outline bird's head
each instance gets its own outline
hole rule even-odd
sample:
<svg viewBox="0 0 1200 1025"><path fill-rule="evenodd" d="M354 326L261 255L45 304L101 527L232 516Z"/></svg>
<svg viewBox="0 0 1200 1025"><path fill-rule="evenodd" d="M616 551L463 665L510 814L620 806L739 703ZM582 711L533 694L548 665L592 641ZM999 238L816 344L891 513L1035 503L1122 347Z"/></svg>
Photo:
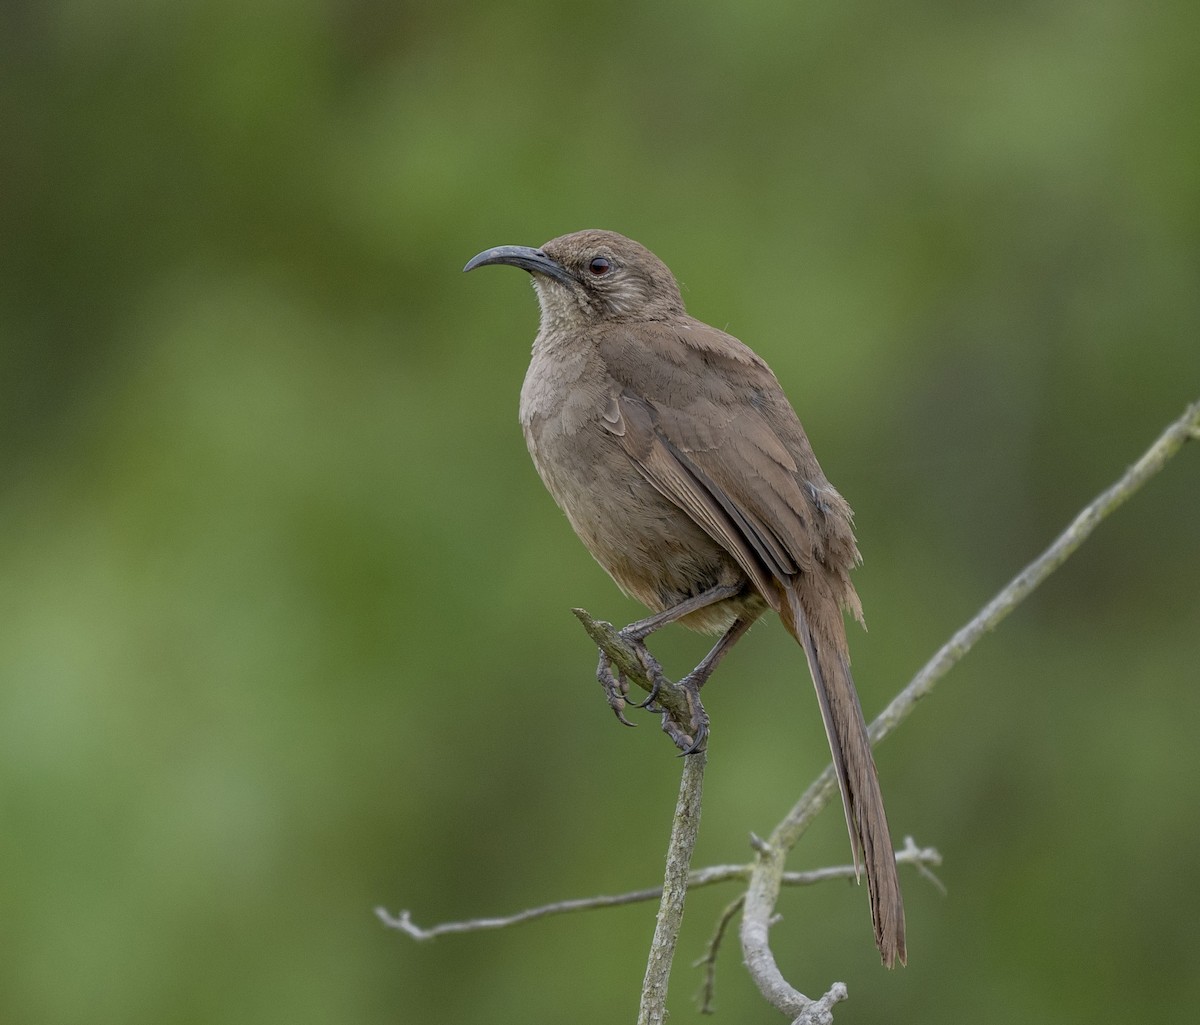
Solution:
<svg viewBox="0 0 1200 1025"><path fill-rule="evenodd" d="M685 313L678 285L667 266L643 245L612 231L585 230L554 238L539 249L521 246L499 246L480 253L466 264L464 271L491 264L508 264L530 272L541 306L543 329L578 328L601 322L664 320Z"/></svg>

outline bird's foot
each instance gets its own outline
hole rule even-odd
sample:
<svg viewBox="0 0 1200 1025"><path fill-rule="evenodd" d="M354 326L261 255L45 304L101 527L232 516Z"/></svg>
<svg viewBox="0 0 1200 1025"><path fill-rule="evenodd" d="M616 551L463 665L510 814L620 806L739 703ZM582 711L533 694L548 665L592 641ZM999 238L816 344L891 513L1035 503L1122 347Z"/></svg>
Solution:
<svg viewBox="0 0 1200 1025"><path fill-rule="evenodd" d="M652 685L647 697L642 702L631 702L632 707L642 709L651 707L661 688L662 682L665 678L661 665L645 645L645 634L630 627L627 627L620 631L620 636L636 653Z"/></svg>
<svg viewBox="0 0 1200 1025"><path fill-rule="evenodd" d="M625 717L624 710L628 702L626 698L630 686L624 675L615 669L612 662L603 650L600 650L596 677L604 690L607 702L618 720L624 725L632 727L637 725Z"/></svg>
<svg viewBox="0 0 1200 1025"><path fill-rule="evenodd" d="M703 751L706 747L709 734L709 718L701 702L699 692L702 681L696 679L690 674L674 686L686 697L688 717L687 722L680 722L680 718L669 710L662 711L662 729L672 740L684 756Z"/></svg>
<svg viewBox="0 0 1200 1025"><path fill-rule="evenodd" d="M606 699L619 721L628 726L637 725L625 717L624 710L627 706L640 709L648 708L652 711L658 711L652 704L659 693L665 677L661 665L644 644L644 635L628 628L620 631L620 636L635 652L652 686L645 700L638 702L629 701L629 681L601 648L596 676L605 693Z"/></svg>
<svg viewBox="0 0 1200 1025"><path fill-rule="evenodd" d="M647 698L640 702L629 701L629 680L601 648L596 674L610 707L619 721L626 726L636 726L623 714L627 707L644 708L662 715L662 728L685 756L705 749L709 733L709 719L700 700L699 690L707 675L696 669L677 684L673 684L666 678L661 665L645 645L643 633L627 628L619 632L622 639L634 651L651 686Z"/></svg>

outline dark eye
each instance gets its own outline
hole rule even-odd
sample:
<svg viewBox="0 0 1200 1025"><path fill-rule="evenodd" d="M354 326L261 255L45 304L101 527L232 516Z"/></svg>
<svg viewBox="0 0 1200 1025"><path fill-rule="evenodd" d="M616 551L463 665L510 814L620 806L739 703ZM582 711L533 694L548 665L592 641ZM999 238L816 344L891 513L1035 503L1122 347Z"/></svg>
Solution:
<svg viewBox="0 0 1200 1025"><path fill-rule="evenodd" d="M601 276L607 273L611 267L610 261L602 257L595 257L590 262L588 268L591 273L596 276Z"/></svg>

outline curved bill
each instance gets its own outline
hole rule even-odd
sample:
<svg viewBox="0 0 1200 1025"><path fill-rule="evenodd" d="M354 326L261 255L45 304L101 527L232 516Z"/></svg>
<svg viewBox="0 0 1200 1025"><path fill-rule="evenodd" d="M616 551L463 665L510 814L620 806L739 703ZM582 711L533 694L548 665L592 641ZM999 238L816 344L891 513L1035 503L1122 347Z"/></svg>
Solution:
<svg viewBox="0 0 1200 1025"><path fill-rule="evenodd" d="M564 284L571 284L574 280L567 270L540 250L525 246L503 245L486 250L473 257L463 268L464 272L488 265L511 265L525 270L531 273L550 277Z"/></svg>

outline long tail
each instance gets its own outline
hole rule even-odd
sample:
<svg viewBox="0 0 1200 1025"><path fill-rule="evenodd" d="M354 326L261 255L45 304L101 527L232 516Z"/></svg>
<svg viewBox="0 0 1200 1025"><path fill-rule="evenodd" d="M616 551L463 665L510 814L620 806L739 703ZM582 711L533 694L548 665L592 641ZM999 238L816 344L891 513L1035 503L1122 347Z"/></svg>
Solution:
<svg viewBox="0 0 1200 1025"><path fill-rule="evenodd" d="M814 637L798 601L793 598L783 612L784 621L805 651L819 701L841 793L857 872L860 856L866 874L876 941L884 965L891 968L895 962L906 963L904 911L893 848L865 722L844 649Z"/></svg>

